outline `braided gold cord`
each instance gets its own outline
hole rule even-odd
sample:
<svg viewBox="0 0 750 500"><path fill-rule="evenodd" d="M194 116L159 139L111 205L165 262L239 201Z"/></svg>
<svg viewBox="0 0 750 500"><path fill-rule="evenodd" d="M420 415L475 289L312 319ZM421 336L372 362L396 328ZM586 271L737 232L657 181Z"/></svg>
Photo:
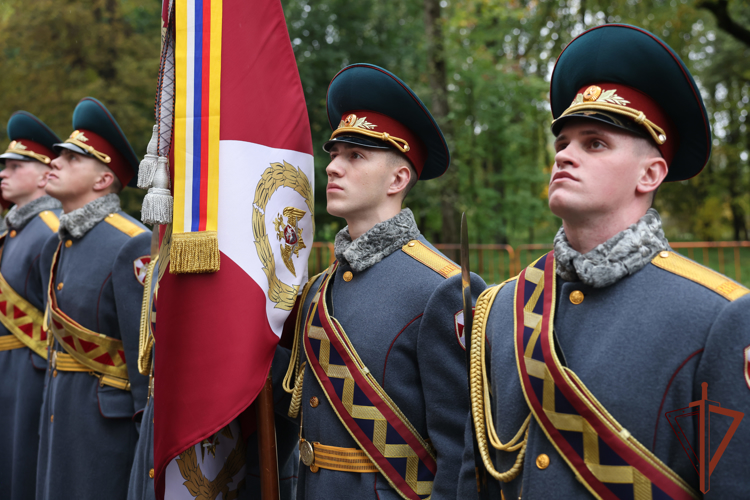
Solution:
<svg viewBox="0 0 750 500"><path fill-rule="evenodd" d="M491 415L489 390L485 362L486 324L490 309L500 289L505 285L507 281L496 287L489 288L482 293L477 300L472 331L470 358L470 390L472 417L478 446L481 458L487 470L494 479L504 482L510 482L520 474L525 456L530 414L513 439L508 444L502 444L495 431ZM515 451L520 449L513 466L505 472L498 472L495 468L489 453L487 433L489 428L490 442L493 447L502 451ZM524 439L518 442L523 433Z"/></svg>
<svg viewBox="0 0 750 500"><path fill-rule="evenodd" d="M643 112L619 105L602 102L583 102L571 106L562 113L561 117L578 112L583 109L590 110L598 110L614 112L625 116L633 120L636 124L641 125L650 133L656 144L661 145L665 143L667 139L664 130L646 118Z"/></svg>
<svg viewBox="0 0 750 500"><path fill-rule="evenodd" d="M295 325L295 331L290 361L282 385L284 391L291 394L294 392L297 380L299 380L299 374L303 372L299 364L301 345L301 336L303 328L302 323L302 319L306 316L307 311L298 310ZM305 300L312 286L320 275L324 273L319 273L311 278L304 287L302 292L298 298L301 310L304 306ZM294 380L295 385L289 385Z"/></svg>
<svg viewBox="0 0 750 500"><path fill-rule="evenodd" d="M158 259L158 257L148 264L146 275L144 282L144 289L142 303L140 323L139 350L139 354L137 362L138 369L142 376L149 375L151 368L151 349L153 344L153 340L150 330L150 322L151 308L149 308L149 301L151 293L151 286L153 278L153 271Z"/></svg>
<svg viewBox="0 0 750 500"><path fill-rule="evenodd" d="M392 136L386 132L376 132L358 127L341 127L332 132L331 139L343 133L355 133L359 135L363 135L378 139L390 143L397 148L400 152L405 153L410 150L410 146L406 140Z"/></svg>
<svg viewBox="0 0 750 500"><path fill-rule="evenodd" d="M292 398L288 412L288 416L291 418L297 418L300 408L302 397L302 392L304 375L304 371L306 364L304 361L300 367L300 370L297 376L292 394Z"/></svg>

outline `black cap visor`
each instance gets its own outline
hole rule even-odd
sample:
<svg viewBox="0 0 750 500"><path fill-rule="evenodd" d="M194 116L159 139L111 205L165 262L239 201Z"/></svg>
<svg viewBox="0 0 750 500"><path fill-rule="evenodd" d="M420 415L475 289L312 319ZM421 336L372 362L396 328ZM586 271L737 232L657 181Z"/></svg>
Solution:
<svg viewBox="0 0 750 500"><path fill-rule="evenodd" d="M332 138L323 145L324 151L329 152L335 143L346 143L364 147L380 149L392 149L392 147L384 142L376 139L372 139L361 136L349 135L343 135Z"/></svg>
<svg viewBox="0 0 750 500"><path fill-rule="evenodd" d="M573 119L585 119L597 121L629 132L643 138L652 139L646 130L628 118L622 117L614 113L609 113L601 111L590 111L582 110L582 111L563 116L553 121L550 129L555 137L559 135L566 123Z"/></svg>
<svg viewBox="0 0 750 500"><path fill-rule="evenodd" d="M53 145L53 149L59 154L63 148L79 154L89 157L94 157L92 155L78 146L72 143L58 143Z"/></svg>
<svg viewBox="0 0 750 500"><path fill-rule="evenodd" d="M0 156L0 163L5 165L5 160L9 159L13 160L24 161L34 161L32 158L14 153L10 152L6 152Z"/></svg>

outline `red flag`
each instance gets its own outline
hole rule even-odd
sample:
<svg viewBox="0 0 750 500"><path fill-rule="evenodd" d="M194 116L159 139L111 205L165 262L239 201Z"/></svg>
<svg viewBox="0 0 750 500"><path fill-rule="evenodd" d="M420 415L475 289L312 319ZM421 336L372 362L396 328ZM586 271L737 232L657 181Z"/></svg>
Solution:
<svg viewBox="0 0 750 500"><path fill-rule="evenodd" d="M221 2L220 95L220 119L218 171L213 163L202 171L190 171L200 188L191 199L191 179L176 180L175 185L185 186L186 202L176 195L175 232L179 222L188 233L191 213L210 231L212 199L217 204L220 271L206 274L165 274L160 282L157 357L155 364L155 438L154 451L156 496L163 499L166 467L175 456L221 430L251 404L263 386L285 320L306 277L307 258L312 244L313 172L312 143L304 97L281 5L279 0L225 0ZM176 80L174 148L187 141L188 153L175 151L175 177L180 177L181 157L205 168L189 148L204 147L205 162L211 161L211 134L216 114L202 115L217 99L216 87L208 89L217 79L204 73L216 67L216 60L206 61L205 57L217 57L215 40L208 31L216 26L216 0L176 0ZM191 39L212 43L209 53L204 44L202 61L198 50L181 52L180 9L195 9L187 16ZM181 98L181 76L198 75L189 82L204 85ZM186 74L181 67L181 59L196 57ZM199 26L201 8L212 18ZM219 185L210 184L217 177Z"/></svg>

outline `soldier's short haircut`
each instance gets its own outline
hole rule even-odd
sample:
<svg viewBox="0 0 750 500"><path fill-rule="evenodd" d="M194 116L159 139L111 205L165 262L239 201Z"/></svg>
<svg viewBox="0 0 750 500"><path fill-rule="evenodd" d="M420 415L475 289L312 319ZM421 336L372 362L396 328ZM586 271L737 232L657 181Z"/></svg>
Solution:
<svg viewBox="0 0 750 500"><path fill-rule="evenodd" d="M96 163L100 170L100 171L112 173L113 177L112 183L109 187L110 193L119 194L123 190L123 186L121 182L117 176L107 165L100 161L96 159Z"/></svg>
<svg viewBox="0 0 750 500"><path fill-rule="evenodd" d="M402 201L407 196L418 180L418 175L410 160L401 152L391 148L387 150L388 165L392 167L398 167L403 165L407 165L411 173L410 180L407 186L403 191Z"/></svg>

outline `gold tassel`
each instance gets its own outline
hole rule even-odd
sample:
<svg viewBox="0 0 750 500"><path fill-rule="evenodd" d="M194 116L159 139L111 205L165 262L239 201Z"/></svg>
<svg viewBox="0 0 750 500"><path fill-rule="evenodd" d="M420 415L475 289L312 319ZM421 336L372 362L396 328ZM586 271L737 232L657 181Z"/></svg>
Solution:
<svg viewBox="0 0 750 500"><path fill-rule="evenodd" d="M220 254L218 244L218 236L216 231L201 231L203 232L180 233L173 233L170 252L170 274L209 273L220 271Z"/></svg>

